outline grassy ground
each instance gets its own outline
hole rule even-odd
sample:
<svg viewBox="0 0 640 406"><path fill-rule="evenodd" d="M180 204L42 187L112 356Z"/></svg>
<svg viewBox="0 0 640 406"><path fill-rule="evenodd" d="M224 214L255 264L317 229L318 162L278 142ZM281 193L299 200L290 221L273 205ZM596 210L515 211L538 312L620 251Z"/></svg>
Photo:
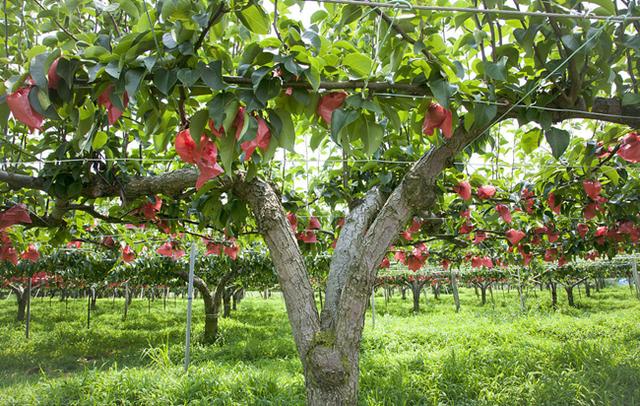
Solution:
<svg viewBox="0 0 640 406"><path fill-rule="evenodd" d="M640 405L640 302L632 298L628 288L609 288L588 298L575 294L579 309L562 306L555 312L548 308L549 292L530 292L528 314L519 313L517 296L496 291L492 300L482 308L472 290L462 290L462 312L455 314L451 296L444 296L437 302L430 295L420 314L412 315L410 297L405 302L396 295L388 305L378 296L375 329L368 314L362 347L360 403L367 405L594 405ZM121 321L123 303L100 300L89 330L86 326L86 301L69 301L69 308L57 301L35 299L32 308L32 338L26 342L22 325L14 321L16 306L14 299L0 301L0 405L57 404L196 404L209 405L258 404L265 405L304 404L303 381L281 297L264 300L255 295L244 300L231 318L222 320L224 344L206 347L196 342L192 350L192 365L188 374L183 374L185 302L169 300L166 312L161 301L154 302L149 313L146 300L134 300L127 322ZM195 301L195 335L202 331L202 306Z"/></svg>

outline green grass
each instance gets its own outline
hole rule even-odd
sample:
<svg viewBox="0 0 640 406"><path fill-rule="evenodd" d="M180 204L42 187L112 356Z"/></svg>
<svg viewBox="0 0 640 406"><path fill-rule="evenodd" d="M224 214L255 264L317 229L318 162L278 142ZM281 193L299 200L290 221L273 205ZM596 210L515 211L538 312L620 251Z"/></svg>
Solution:
<svg viewBox="0 0 640 406"><path fill-rule="evenodd" d="M608 288L588 298L576 293L577 308L569 308L561 302L558 311L549 309L549 292L529 291L527 314L520 313L516 294L497 291L484 307L470 290L462 290L462 312L455 314L452 298L444 294L438 302L430 294L419 315L412 315L410 296L404 301L397 295L387 304L378 296L375 329L368 313L362 346L360 403L367 405L640 405L640 302L633 298L628 288ZM57 300L35 299L32 306L32 339L24 340L24 326L14 321L16 306L14 298L0 301L0 405L59 404L133 404L137 405L182 404L222 405L245 404L275 405L304 403L304 384L281 297L277 295L266 301L254 294L241 303L230 319L222 319L223 345L203 346L196 341L192 349L192 363L188 374L183 373L185 302L169 300L166 312L161 301L154 302L149 313L146 300L134 300L127 322L121 321L123 301L100 300L89 330L86 326L86 301L69 301L69 308ZM202 306L198 299L194 307L195 340L202 330Z"/></svg>

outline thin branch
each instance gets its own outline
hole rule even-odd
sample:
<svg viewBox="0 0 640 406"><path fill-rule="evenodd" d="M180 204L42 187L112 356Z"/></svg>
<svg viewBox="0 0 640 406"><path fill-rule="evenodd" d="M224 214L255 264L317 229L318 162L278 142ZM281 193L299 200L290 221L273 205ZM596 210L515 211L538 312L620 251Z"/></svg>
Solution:
<svg viewBox="0 0 640 406"><path fill-rule="evenodd" d="M207 25L205 29L201 33L194 45L194 54L198 52L196 51L201 47L203 43L205 38L213 25L217 20L219 18L225 13L225 3L226 2L222 1L216 10L212 13Z"/></svg>
<svg viewBox="0 0 640 406"><path fill-rule="evenodd" d="M63 26L54 18L53 21L56 25L57 26L71 38L75 41L79 40L70 32ZM44 7L38 0L32 0L44 11L50 11Z"/></svg>

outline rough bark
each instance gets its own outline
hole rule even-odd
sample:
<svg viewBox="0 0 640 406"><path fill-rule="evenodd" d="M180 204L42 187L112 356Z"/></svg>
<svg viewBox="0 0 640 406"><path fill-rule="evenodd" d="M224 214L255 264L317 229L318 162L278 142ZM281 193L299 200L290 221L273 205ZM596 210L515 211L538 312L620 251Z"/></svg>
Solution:
<svg viewBox="0 0 640 406"><path fill-rule="evenodd" d="M195 288L200 294L204 302L205 320L203 339L204 343L213 343L219 338L219 314L226 288L230 281L238 274L239 270L232 270L227 272L221 277L216 286L214 292L212 292L206 282L201 278L194 275L193 283ZM182 271L177 274L181 279L188 282L189 276L186 271Z"/></svg>
<svg viewBox="0 0 640 406"><path fill-rule="evenodd" d="M409 287L411 288L413 301L413 312L415 313L419 313L420 309L420 296L422 289L424 285L424 282L419 282L415 280L409 283Z"/></svg>
<svg viewBox="0 0 640 406"><path fill-rule="evenodd" d="M484 305L486 304L486 294L487 286L486 286L482 284L480 285L481 297L481 304Z"/></svg>
<svg viewBox="0 0 640 406"><path fill-rule="evenodd" d="M234 288L232 287L227 287L223 288L223 313L222 317L227 319L230 315L231 311L231 300L233 293Z"/></svg>
<svg viewBox="0 0 640 406"><path fill-rule="evenodd" d="M271 186L266 182L258 178L254 178L247 182L238 182L234 192L249 203L261 233L270 251L284 298L287 311L297 349L306 371L307 361L307 354L320 328L320 319L315 303L314 292L307 273L305 263L292 230L287 220L279 198Z"/></svg>
<svg viewBox="0 0 640 406"><path fill-rule="evenodd" d="M17 303L18 307L16 321L25 321L26 310L28 295L28 289L21 286L11 284L9 287L16 296Z"/></svg>
<svg viewBox="0 0 640 406"><path fill-rule="evenodd" d="M575 288L571 285L569 285L564 287L567 295L568 304L573 307L575 306L573 291L573 288Z"/></svg>
<svg viewBox="0 0 640 406"><path fill-rule="evenodd" d="M334 327L337 316L338 306L345 281L353 264L357 263L357 259L361 254L361 249L365 231L370 225L372 220L383 205L383 197L376 187L365 196L362 202L353 209L346 218L331 259L325 297L325 302L321 317L322 328L326 330Z"/></svg>
<svg viewBox="0 0 640 406"><path fill-rule="evenodd" d="M457 274L452 271L450 273L451 286L454 299L454 301L456 309L456 313L458 313L460 309L460 302L458 289L457 282Z"/></svg>

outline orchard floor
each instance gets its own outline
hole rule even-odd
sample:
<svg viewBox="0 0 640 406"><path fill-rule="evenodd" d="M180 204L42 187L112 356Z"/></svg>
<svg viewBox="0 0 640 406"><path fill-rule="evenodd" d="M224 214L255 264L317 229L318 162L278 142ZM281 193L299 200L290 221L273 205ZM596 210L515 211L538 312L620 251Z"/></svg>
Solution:
<svg viewBox="0 0 640 406"><path fill-rule="evenodd" d="M436 302L430 294L419 315L412 315L410 297L403 301L397 294L387 306L379 295L374 329L368 312L362 349L360 403L366 405L640 405L640 301L633 298L628 287L617 287L593 293L590 299L575 292L578 308L567 308L562 294L558 311L549 310L549 292L529 292L529 312L520 314L516 293L494 291L494 300L481 307L472 289L462 289L462 312L455 314L452 297L444 295ZM206 405L296 405L305 403L303 380L280 295L264 300L255 293L243 301L231 318L222 320L223 345L201 346L196 340L204 325L200 300L195 302L194 314L196 342L191 351L192 363L188 375L182 371L186 301L169 301L165 311L161 300L153 302L149 313L146 300L135 299L126 322L121 322L123 301L99 300L90 329L86 328L86 301L69 301L69 307L54 299L35 299L32 306L32 338L26 342L22 324L15 323L16 299L0 300L0 405L60 404L135 405L199 404Z"/></svg>

